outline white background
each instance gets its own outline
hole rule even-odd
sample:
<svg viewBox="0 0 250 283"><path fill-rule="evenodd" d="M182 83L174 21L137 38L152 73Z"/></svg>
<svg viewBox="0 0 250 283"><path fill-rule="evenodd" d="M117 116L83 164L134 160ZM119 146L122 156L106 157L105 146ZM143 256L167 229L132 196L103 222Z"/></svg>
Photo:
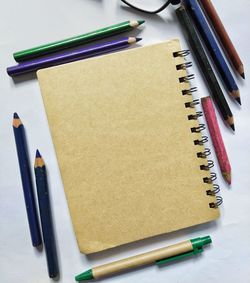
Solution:
<svg viewBox="0 0 250 283"><path fill-rule="evenodd" d="M226 0L212 0L216 7L245 65L246 81L235 75L241 92L242 104L241 108L226 95L235 118L236 131L235 135L219 120L221 129L232 166L233 182L230 189L223 180L216 162L214 171L218 173L218 180L224 200L219 221L184 230L131 244L87 257L79 252L74 234L47 122L37 80L34 76L26 76L14 81L6 74L6 67L15 64L12 52L83 33L126 20L145 18L146 24L138 30L129 33L143 37L142 45L178 37L182 40L183 48L188 48L172 7L157 16L148 16L121 7L120 2L115 0L46 0L40 1L24 0L2 1L0 12L0 58L0 160L1 164L0 179L0 282L5 283L23 282L30 283L44 283L52 281L47 274L45 252L36 250L31 244L12 128L12 116L15 111L19 114L26 128L31 162L33 165L35 150L39 148L46 162L49 174L51 198L59 258L60 274L59 282L74 282L75 275L93 266L136 254L198 236L212 235L213 243L202 255L160 268L152 266L103 280L103 282L138 282L142 283L161 282L187 283L202 282L250 283L250 183L249 179L250 105L250 95L249 91L250 69L249 50L250 4L249 0L230 1ZM197 75L194 84L200 89L196 97L208 96L208 91L195 62L192 71ZM212 158L216 159L213 152Z"/></svg>

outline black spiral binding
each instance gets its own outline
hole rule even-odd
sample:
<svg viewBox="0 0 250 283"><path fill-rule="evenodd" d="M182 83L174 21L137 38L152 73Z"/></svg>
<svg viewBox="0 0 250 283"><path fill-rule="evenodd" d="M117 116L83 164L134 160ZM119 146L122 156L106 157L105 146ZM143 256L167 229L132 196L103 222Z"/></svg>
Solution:
<svg viewBox="0 0 250 283"><path fill-rule="evenodd" d="M216 197L216 202L210 202L209 205L210 208L217 208L221 205L223 201L222 197L217 195L220 191L219 185L213 183L217 178L216 173L210 173L210 177L204 177L203 182L207 184L213 184L213 188L206 191L206 195ZM205 148L205 150L201 152L202 151L197 151L197 158L201 158L206 159L211 153L210 148ZM206 165L200 165L200 170L209 171L214 166L214 162L212 160L208 160ZM192 66L192 62L186 62L176 65L176 70L185 70ZM188 75L179 78L179 83L185 84L196 77L192 74ZM191 127L191 133L201 133L206 128L204 124L200 124L196 127ZM190 54L190 50L183 50L173 53L173 57L185 57ZM200 103L199 99L195 99L185 103L185 108L193 108ZM191 114L187 116L188 120L198 120L204 114L200 111L197 111L196 114ZM199 146L203 145L208 142L208 137L203 135L201 140L194 140L194 145ZM193 87L182 90L182 95L191 95L198 90L196 87Z"/></svg>
<svg viewBox="0 0 250 283"><path fill-rule="evenodd" d="M182 94L185 95L193 95L191 94L197 91L197 87L193 87L189 89L182 90Z"/></svg>
<svg viewBox="0 0 250 283"><path fill-rule="evenodd" d="M179 70L186 70L188 68L192 66L192 62L188 62L184 63L181 64L177 65L176 64L176 69Z"/></svg>

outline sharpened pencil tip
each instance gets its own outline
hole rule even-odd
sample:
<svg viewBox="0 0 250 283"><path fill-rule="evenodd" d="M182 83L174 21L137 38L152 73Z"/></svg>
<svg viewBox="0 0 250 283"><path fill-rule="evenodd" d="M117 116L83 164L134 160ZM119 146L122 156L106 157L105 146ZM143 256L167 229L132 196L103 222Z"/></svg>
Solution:
<svg viewBox="0 0 250 283"><path fill-rule="evenodd" d="M241 101L240 97L235 98L236 101L241 105Z"/></svg>
<svg viewBox="0 0 250 283"><path fill-rule="evenodd" d="M14 128L17 128L22 125L22 122L20 118L16 112L13 114L13 119L12 124Z"/></svg>
<svg viewBox="0 0 250 283"><path fill-rule="evenodd" d="M20 119L17 113L16 112L13 114L13 118L16 119Z"/></svg>
<svg viewBox="0 0 250 283"><path fill-rule="evenodd" d="M145 20L139 20L137 21L140 26L142 24L145 23Z"/></svg>
<svg viewBox="0 0 250 283"><path fill-rule="evenodd" d="M235 131L235 127L234 124L231 124L230 127L231 127L233 131Z"/></svg>
<svg viewBox="0 0 250 283"><path fill-rule="evenodd" d="M138 42L142 40L142 38L136 38L136 42Z"/></svg>
<svg viewBox="0 0 250 283"><path fill-rule="evenodd" d="M41 158L41 155L38 149L36 151L36 158Z"/></svg>
<svg viewBox="0 0 250 283"><path fill-rule="evenodd" d="M35 163L34 166L35 168L40 167L46 166L45 165L44 161L38 149L36 151Z"/></svg>
<svg viewBox="0 0 250 283"><path fill-rule="evenodd" d="M242 78L245 79L245 76L244 71L241 75Z"/></svg>
<svg viewBox="0 0 250 283"><path fill-rule="evenodd" d="M231 185L232 181L231 172L222 172L222 174L228 184Z"/></svg>

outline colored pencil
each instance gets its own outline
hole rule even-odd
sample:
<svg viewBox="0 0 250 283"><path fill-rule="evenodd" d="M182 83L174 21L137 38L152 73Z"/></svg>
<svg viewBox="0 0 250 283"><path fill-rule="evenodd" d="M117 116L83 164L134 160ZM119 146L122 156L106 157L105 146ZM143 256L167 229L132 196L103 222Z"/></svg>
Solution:
<svg viewBox="0 0 250 283"><path fill-rule="evenodd" d="M13 55L14 59L18 62L29 60L44 55L62 50L68 48L77 46L103 38L115 35L120 33L129 31L137 27L145 22L144 20L133 20L131 21L127 21L97 30L73 37L66 39L46 44L36 47L16 52Z"/></svg>
<svg viewBox="0 0 250 283"><path fill-rule="evenodd" d="M112 41L100 44L87 47L83 47L73 51L67 51L58 54L54 54L44 58L40 58L21 63L15 66L9 67L7 68L7 72L9 76L16 76L27 73L36 71L40 69L58 65L75 61L92 57L119 50L128 47L132 44L137 42L141 40L141 38L129 37L125 37Z"/></svg>
<svg viewBox="0 0 250 283"><path fill-rule="evenodd" d="M208 89L210 90L210 94L213 98L224 120L233 130L235 129L234 125L234 121L232 113L225 98L218 82L211 66L202 46L201 42L195 29L194 28L192 21L187 12L184 6L180 6L176 11L177 16L181 24L183 30L185 34L187 40L199 65L201 71L207 83Z"/></svg>
<svg viewBox="0 0 250 283"><path fill-rule="evenodd" d="M37 193L38 197L39 206L41 223L42 227L43 239L45 248L49 277L53 278L57 277L59 272L58 267L58 261L54 234L52 218L51 211L49 196L49 191L48 187L46 169L45 164L38 150L37 149L34 168L36 180Z"/></svg>
<svg viewBox="0 0 250 283"><path fill-rule="evenodd" d="M222 174L225 179L228 183L229 184L231 184L231 168L230 164L226 150L217 120L215 110L212 101L209 97L205 97L201 99L201 100L206 120L210 134L216 154Z"/></svg>
<svg viewBox="0 0 250 283"><path fill-rule="evenodd" d="M244 68L243 64L238 53L231 40L219 16L214 6L211 1L212 0L199 0L200 3L202 7L206 14L211 26L213 27L216 34L224 50L232 64L243 79L245 79Z"/></svg>
<svg viewBox="0 0 250 283"><path fill-rule="evenodd" d="M231 72L214 37L199 5L196 0L184 0L184 2L201 36L214 63L217 68L220 75L230 95L240 104L241 104L239 89Z"/></svg>
<svg viewBox="0 0 250 283"><path fill-rule="evenodd" d="M23 190L26 209L28 220L32 244L35 248L36 247L42 244L40 230L37 213L36 205L34 196L34 192L32 180L30 167L27 149L24 127L17 113L14 113L13 122L13 127L15 139L16 147L18 158L19 166L21 177Z"/></svg>

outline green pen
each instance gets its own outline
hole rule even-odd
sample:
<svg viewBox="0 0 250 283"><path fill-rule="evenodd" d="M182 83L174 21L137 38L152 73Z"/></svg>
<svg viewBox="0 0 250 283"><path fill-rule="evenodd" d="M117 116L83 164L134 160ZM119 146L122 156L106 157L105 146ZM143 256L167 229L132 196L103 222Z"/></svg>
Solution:
<svg viewBox="0 0 250 283"><path fill-rule="evenodd" d="M97 30L80 35L69 38L62 40L46 44L28 49L16 52L13 55L14 59L18 62L29 60L44 55L59 51L64 49L81 45L87 43L91 42L107 37L115 35L120 33L129 31L137 27L145 22L144 20L130 20L132 21L127 21Z"/></svg>
<svg viewBox="0 0 250 283"><path fill-rule="evenodd" d="M129 269L136 268L146 265L155 263L159 266L166 263L176 260L188 257L194 255L199 254L203 252L203 247L211 243L212 241L209 235L204 237L196 238L163 248L158 249L150 252L145 253L110 263L95 267L80 274L75 277L75 281L82 281L86 280L97 279L117 273L123 272Z"/></svg>

